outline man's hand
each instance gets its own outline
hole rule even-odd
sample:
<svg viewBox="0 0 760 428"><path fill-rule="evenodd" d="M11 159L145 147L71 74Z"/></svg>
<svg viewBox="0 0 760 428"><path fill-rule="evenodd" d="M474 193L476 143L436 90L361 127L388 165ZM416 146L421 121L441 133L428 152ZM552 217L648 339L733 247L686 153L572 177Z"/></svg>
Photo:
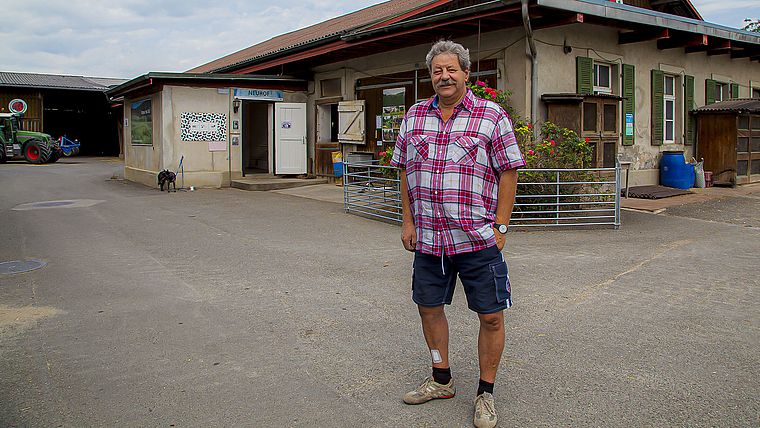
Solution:
<svg viewBox="0 0 760 428"><path fill-rule="evenodd" d="M502 234L498 231L496 227L493 228L493 229L495 236L497 246L500 251L504 248L506 240L506 234Z"/></svg>
<svg viewBox="0 0 760 428"><path fill-rule="evenodd" d="M405 249L412 252L416 251L417 238L415 226L408 195L408 186L407 181L406 172L403 168L400 172L400 191L402 206L402 242Z"/></svg>
<svg viewBox="0 0 760 428"><path fill-rule="evenodd" d="M417 237L415 228L413 222L403 222L402 227L402 241L405 249L412 252L416 250Z"/></svg>

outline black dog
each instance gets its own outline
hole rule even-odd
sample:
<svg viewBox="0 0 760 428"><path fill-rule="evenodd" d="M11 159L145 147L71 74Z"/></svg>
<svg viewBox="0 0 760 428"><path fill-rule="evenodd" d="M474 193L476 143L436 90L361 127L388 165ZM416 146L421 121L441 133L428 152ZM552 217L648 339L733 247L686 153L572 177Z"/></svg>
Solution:
<svg viewBox="0 0 760 428"><path fill-rule="evenodd" d="M168 170L162 170L158 175L158 184L162 192L166 183L167 192L171 192L171 185L176 193L176 174Z"/></svg>

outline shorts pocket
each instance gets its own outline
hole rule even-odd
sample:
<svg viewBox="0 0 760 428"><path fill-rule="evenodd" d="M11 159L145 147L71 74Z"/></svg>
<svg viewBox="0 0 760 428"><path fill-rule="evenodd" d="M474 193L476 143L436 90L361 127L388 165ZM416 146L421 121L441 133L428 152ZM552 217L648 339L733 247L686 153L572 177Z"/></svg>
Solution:
<svg viewBox="0 0 760 428"><path fill-rule="evenodd" d="M502 303L506 300L510 300L511 294L511 290L509 282L508 271L507 266L505 262L502 262L490 265L491 270L494 276L495 291L498 303Z"/></svg>

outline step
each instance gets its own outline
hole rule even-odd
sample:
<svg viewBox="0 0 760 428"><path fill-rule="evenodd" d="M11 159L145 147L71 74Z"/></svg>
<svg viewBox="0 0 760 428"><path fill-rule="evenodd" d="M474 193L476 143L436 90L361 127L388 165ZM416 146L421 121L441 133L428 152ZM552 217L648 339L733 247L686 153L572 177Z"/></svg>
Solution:
<svg viewBox="0 0 760 428"><path fill-rule="evenodd" d="M232 180L232 187L244 190L253 191L263 191L280 190L328 183L327 178L312 178L308 179L290 178L242 178L240 179Z"/></svg>

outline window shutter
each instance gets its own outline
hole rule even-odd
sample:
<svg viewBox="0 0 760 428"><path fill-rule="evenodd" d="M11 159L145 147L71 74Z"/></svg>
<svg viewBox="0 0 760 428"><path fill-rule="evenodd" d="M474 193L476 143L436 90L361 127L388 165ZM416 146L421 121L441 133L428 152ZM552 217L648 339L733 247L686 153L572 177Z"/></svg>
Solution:
<svg viewBox="0 0 760 428"><path fill-rule="evenodd" d="M635 127L632 135L628 135L627 128L628 119L629 115L633 117L633 122L635 125L635 69L634 65L626 64L622 64L622 87L623 85L622 95L625 99L622 101L623 119L623 132L622 145L634 145L635 141Z"/></svg>
<svg viewBox="0 0 760 428"><path fill-rule="evenodd" d="M664 99L663 95L664 89L664 73L659 70L652 70L651 75L651 82L652 90L651 94L652 98L652 145L662 145L664 140L663 130L664 120Z"/></svg>
<svg viewBox="0 0 760 428"><path fill-rule="evenodd" d="M705 83L706 93L706 105L712 104L715 103L715 97L716 81L712 79L706 79Z"/></svg>
<svg viewBox="0 0 760 428"><path fill-rule="evenodd" d="M735 99L739 98L739 84L735 83L731 83L730 88L731 94L731 98Z"/></svg>
<svg viewBox="0 0 760 428"><path fill-rule="evenodd" d="M593 61L590 57L576 57L577 73L577 92L583 94L593 94Z"/></svg>
<svg viewBox="0 0 760 428"><path fill-rule="evenodd" d="M340 143L347 144L365 144L365 102L364 100L352 100L350 101L342 101L338 103L338 120L339 124L338 139Z"/></svg>
<svg viewBox="0 0 760 428"><path fill-rule="evenodd" d="M692 117L690 112L694 107L694 76L684 75L684 115L685 143L687 145L693 144L694 140L694 131L692 125Z"/></svg>

